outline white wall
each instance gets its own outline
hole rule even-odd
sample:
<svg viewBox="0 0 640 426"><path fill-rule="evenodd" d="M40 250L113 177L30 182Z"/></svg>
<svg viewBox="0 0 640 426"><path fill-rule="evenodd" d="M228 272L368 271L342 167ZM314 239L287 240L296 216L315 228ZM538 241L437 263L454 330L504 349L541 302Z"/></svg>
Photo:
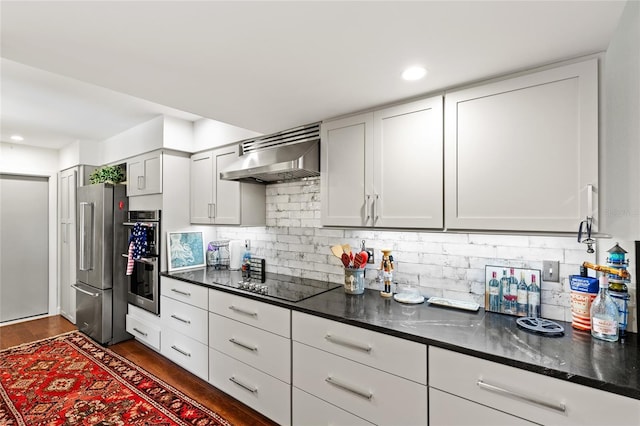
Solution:
<svg viewBox="0 0 640 426"><path fill-rule="evenodd" d="M59 150L59 170L64 170L79 165L93 165L95 166L103 164L100 157L100 143L97 141L88 141L76 141L67 145Z"/></svg>
<svg viewBox="0 0 640 426"><path fill-rule="evenodd" d="M22 145L0 142L0 173L35 176L44 176L49 178L49 196L48 203L49 207L48 222L49 234L48 238L49 254L49 314L58 314L57 267L57 190L58 154L57 150L26 146Z"/></svg>
<svg viewBox="0 0 640 426"><path fill-rule="evenodd" d="M100 165L119 162L124 159L155 150L163 148L164 124L164 116L159 116L105 140L100 143L100 155L101 161Z"/></svg>
<svg viewBox="0 0 640 426"><path fill-rule="evenodd" d="M217 121L208 119L200 119L194 123L194 141L193 152L196 152L225 145L242 140L260 136L261 134L250 130L241 128Z"/></svg>

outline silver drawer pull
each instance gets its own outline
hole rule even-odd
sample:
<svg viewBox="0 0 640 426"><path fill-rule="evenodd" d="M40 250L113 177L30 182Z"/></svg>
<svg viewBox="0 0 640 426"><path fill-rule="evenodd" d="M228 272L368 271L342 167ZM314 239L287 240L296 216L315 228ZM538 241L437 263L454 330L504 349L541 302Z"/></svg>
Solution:
<svg viewBox="0 0 640 426"><path fill-rule="evenodd" d="M257 317L258 315L258 313L254 311L249 311L239 307L232 305L228 307L230 308L229 309L235 312L241 313L247 315Z"/></svg>
<svg viewBox="0 0 640 426"><path fill-rule="evenodd" d="M258 348L256 346L245 343L237 340L238 339L232 338L228 341L234 344L249 350L257 352L258 350Z"/></svg>
<svg viewBox="0 0 640 426"><path fill-rule="evenodd" d="M147 336L149 335L147 333L140 330L134 327L133 330L138 333L146 337Z"/></svg>
<svg viewBox="0 0 640 426"><path fill-rule="evenodd" d="M325 381L337 387L355 394L366 399L371 400L373 396L372 392L367 390L359 389L353 385L331 376L328 376Z"/></svg>
<svg viewBox="0 0 640 426"><path fill-rule="evenodd" d="M171 348L176 351L180 353L185 356L191 357L191 354L179 348L174 345L172 345Z"/></svg>
<svg viewBox="0 0 640 426"><path fill-rule="evenodd" d="M373 347L369 344L363 344L358 342L354 342L344 338L335 336L329 333L325 334L325 339L330 342L340 345L370 353Z"/></svg>
<svg viewBox="0 0 640 426"><path fill-rule="evenodd" d="M253 393L257 393L258 391L258 389L254 386L253 386L246 384L239 380L234 377L236 376L233 376L229 378L230 381L240 386L245 389L250 391Z"/></svg>
<svg viewBox="0 0 640 426"><path fill-rule="evenodd" d="M89 296L96 298L100 296L100 293L93 293L85 290L73 284L71 284L71 287L80 292Z"/></svg>
<svg viewBox="0 0 640 426"><path fill-rule="evenodd" d="M191 324L191 321L186 319L181 318L177 316L174 314L172 314L171 317L177 320L186 324Z"/></svg>
<svg viewBox="0 0 640 426"><path fill-rule="evenodd" d="M539 399L518 393L514 391L510 390L486 383L481 380L477 380L477 384L481 389L485 390L510 397L526 402L538 405L558 411L563 413L566 412L566 407L564 403L557 403L544 401Z"/></svg>
<svg viewBox="0 0 640 426"><path fill-rule="evenodd" d="M191 296L191 293L182 291L174 288L169 289L173 292L177 293L181 295L187 296Z"/></svg>

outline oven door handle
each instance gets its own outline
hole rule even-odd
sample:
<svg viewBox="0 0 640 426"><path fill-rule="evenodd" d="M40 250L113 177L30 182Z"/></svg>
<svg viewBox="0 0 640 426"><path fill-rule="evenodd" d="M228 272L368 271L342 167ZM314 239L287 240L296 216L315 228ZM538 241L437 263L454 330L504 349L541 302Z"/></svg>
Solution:
<svg viewBox="0 0 640 426"><path fill-rule="evenodd" d="M138 262L146 264L154 264L158 261L153 258L137 258L139 259L134 259L135 262ZM128 255L123 253L122 252L121 256L128 259Z"/></svg>

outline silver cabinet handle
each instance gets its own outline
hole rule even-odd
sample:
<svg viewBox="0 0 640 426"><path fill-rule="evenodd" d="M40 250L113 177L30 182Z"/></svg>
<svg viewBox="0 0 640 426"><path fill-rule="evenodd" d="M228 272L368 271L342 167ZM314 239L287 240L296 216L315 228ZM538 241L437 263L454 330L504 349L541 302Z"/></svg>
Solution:
<svg viewBox="0 0 640 426"><path fill-rule="evenodd" d="M379 218L378 211L378 204L379 198L380 198L378 194L375 194L375 198L373 203L374 207L374 222L377 222Z"/></svg>
<svg viewBox="0 0 640 426"><path fill-rule="evenodd" d="M137 189L141 190L144 189L145 185L145 177L143 176L138 176L137 181Z"/></svg>
<svg viewBox="0 0 640 426"><path fill-rule="evenodd" d="M477 380L477 384L481 389L496 393L502 395L517 399L525 402L534 404L538 405L558 411L562 413L566 412L566 407L564 403L557 403L544 401L540 399L521 394L517 392L487 383L481 380Z"/></svg>
<svg viewBox="0 0 640 426"><path fill-rule="evenodd" d="M370 215L371 209L370 205L371 195L369 194L367 194L365 198L365 223L368 222L371 217L371 213Z"/></svg>
<svg viewBox="0 0 640 426"><path fill-rule="evenodd" d="M138 333L146 337L147 336L149 335L147 333L140 330L134 327L133 330Z"/></svg>
<svg viewBox="0 0 640 426"><path fill-rule="evenodd" d="M230 381L253 393L257 393L258 391L258 389L254 386L253 386L246 384L239 380L234 377L236 376L233 376L229 378Z"/></svg>
<svg viewBox="0 0 640 426"><path fill-rule="evenodd" d="M368 400L371 400L373 396L372 392L367 390L359 389L353 385L345 382L332 376L328 376L325 381L337 387L355 394Z"/></svg>
<svg viewBox="0 0 640 426"><path fill-rule="evenodd" d="M228 341L243 348L256 352L258 351L258 349L255 345L251 345L240 341L235 338L232 338Z"/></svg>
<svg viewBox="0 0 640 426"><path fill-rule="evenodd" d="M71 287L84 294L88 295L92 297L98 297L101 295L98 293L93 293L76 286L75 284L72 284Z"/></svg>
<svg viewBox="0 0 640 426"><path fill-rule="evenodd" d="M176 314L172 314L171 317L177 320L186 324L191 324L191 321L186 319L184 319L175 315Z"/></svg>
<svg viewBox="0 0 640 426"><path fill-rule="evenodd" d="M209 203L208 206L208 217L211 218L215 218L216 216L216 204L214 203Z"/></svg>
<svg viewBox="0 0 640 426"><path fill-rule="evenodd" d="M185 356L191 357L191 354L179 348L174 345L172 345L171 348L176 351L180 353Z"/></svg>
<svg viewBox="0 0 640 426"><path fill-rule="evenodd" d="M332 343L355 349L369 353L370 353L373 347L369 344L364 344L357 342L352 341L341 337L335 336L329 333L324 336L326 340Z"/></svg>
<svg viewBox="0 0 640 426"><path fill-rule="evenodd" d="M208 211L207 216L208 218L212 218L212 203L208 203Z"/></svg>
<svg viewBox="0 0 640 426"><path fill-rule="evenodd" d="M174 288L169 289L173 292L177 293L181 295L187 296L191 296L191 293L182 291Z"/></svg>
<svg viewBox="0 0 640 426"><path fill-rule="evenodd" d="M255 317L259 316L258 315L258 313L254 311L249 311L239 307L232 305L228 307L230 308L229 309L235 312Z"/></svg>
<svg viewBox="0 0 640 426"><path fill-rule="evenodd" d="M588 184L587 187L587 216L589 217L593 217L593 203L594 185L592 184Z"/></svg>

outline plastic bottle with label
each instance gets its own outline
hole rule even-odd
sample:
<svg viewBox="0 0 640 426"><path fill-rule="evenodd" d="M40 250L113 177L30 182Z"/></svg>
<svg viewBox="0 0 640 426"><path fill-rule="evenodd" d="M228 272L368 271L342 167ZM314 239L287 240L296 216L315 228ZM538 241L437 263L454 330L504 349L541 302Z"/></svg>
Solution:
<svg viewBox="0 0 640 426"><path fill-rule="evenodd" d="M604 274L599 277L599 292L591 306L590 315L591 313L591 335L596 338L607 341L614 342L619 339L618 316L618 308L609 294L608 285L608 277Z"/></svg>

